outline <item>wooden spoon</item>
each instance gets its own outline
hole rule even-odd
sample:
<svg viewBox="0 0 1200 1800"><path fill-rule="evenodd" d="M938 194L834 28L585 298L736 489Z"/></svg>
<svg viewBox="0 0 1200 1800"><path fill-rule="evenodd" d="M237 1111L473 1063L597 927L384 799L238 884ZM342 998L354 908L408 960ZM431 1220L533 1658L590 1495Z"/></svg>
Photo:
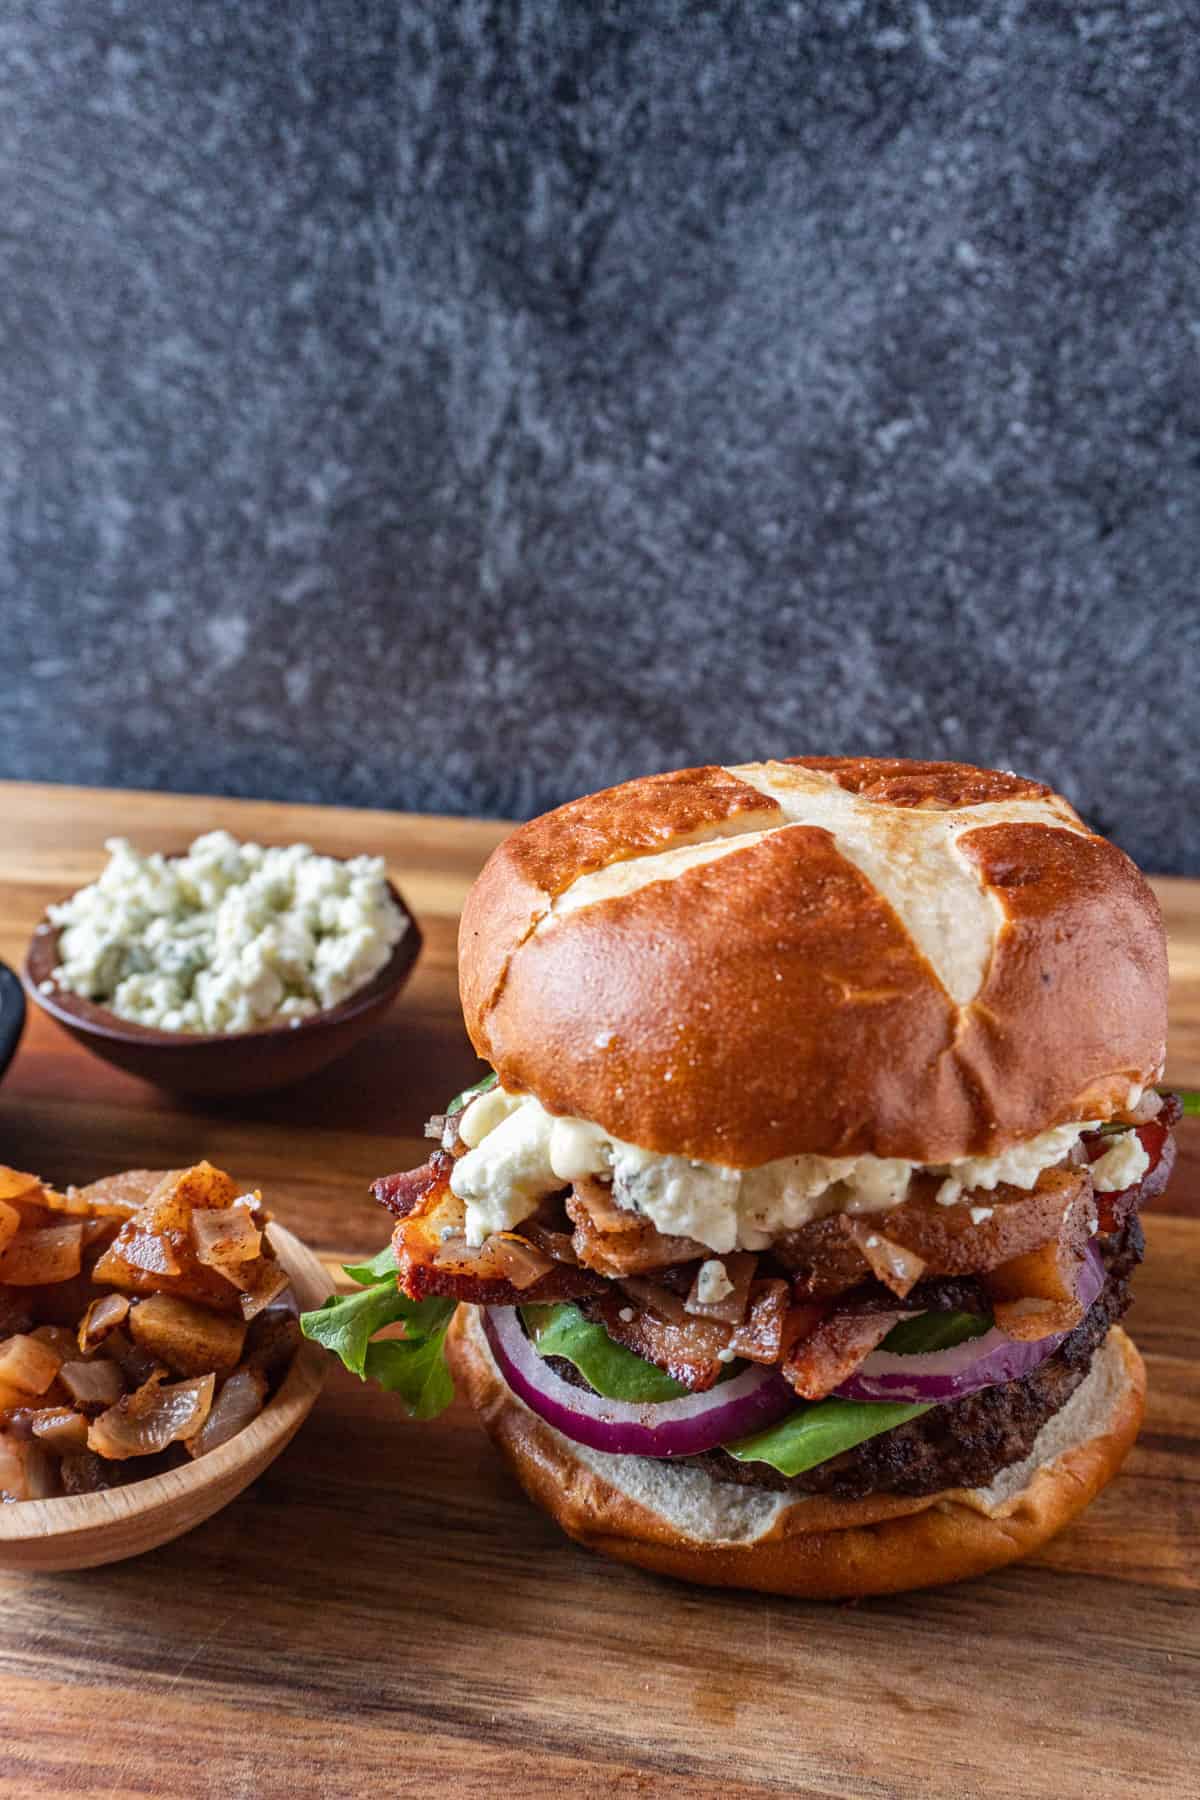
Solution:
<svg viewBox="0 0 1200 1800"><path fill-rule="evenodd" d="M215 1513L244 1490L284 1449L311 1409L324 1382L329 1360L319 1345L306 1341L301 1345L284 1380L261 1414L227 1443L184 1466L126 1485L95 1493L0 1505L0 1569L52 1572L87 1568L133 1557L175 1539ZM293 1235L275 1223L266 1228L302 1311L319 1306L334 1285L318 1258Z"/></svg>

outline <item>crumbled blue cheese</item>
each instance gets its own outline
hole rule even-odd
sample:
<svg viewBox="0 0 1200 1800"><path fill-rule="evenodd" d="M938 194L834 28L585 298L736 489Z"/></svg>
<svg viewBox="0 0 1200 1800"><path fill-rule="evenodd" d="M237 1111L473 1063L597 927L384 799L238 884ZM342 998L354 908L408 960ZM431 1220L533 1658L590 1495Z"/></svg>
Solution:
<svg viewBox="0 0 1200 1800"><path fill-rule="evenodd" d="M696 1277L695 1296L698 1304L711 1305L729 1297L735 1290L721 1259L713 1258L705 1261L701 1266Z"/></svg>
<svg viewBox="0 0 1200 1800"><path fill-rule="evenodd" d="M549 1114L533 1096L507 1093L498 1086L473 1101L459 1120L459 1131L470 1150L454 1164L451 1190L466 1202L467 1240L477 1244L491 1232L515 1228L549 1192L587 1176L611 1181L614 1203L646 1218L665 1234L689 1237L719 1253L766 1248L781 1233L833 1213L868 1214L885 1212L905 1199L912 1178L924 1165L872 1156L833 1158L814 1155L791 1156L745 1170L647 1151L618 1139L593 1122ZM1093 1121L1057 1126L990 1158L969 1158L933 1167L944 1179L937 1196L942 1205L954 1204L969 1187L993 1188L1003 1181L1030 1190L1044 1169L1059 1163Z"/></svg>
<svg viewBox="0 0 1200 1800"><path fill-rule="evenodd" d="M61 928L55 983L140 1024L168 1031L199 1033L245 1032L267 1024L294 1023L341 1003L379 974L408 925L388 891L382 858L359 857L342 863L300 844L279 848L240 842L223 830L199 836L180 859L141 853L125 839L108 840L110 859L98 881L49 911L52 922Z"/></svg>
<svg viewBox="0 0 1200 1800"><path fill-rule="evenodd" d="M1118 1192L1141 1180L1150 1166L1150 1159L1136 1131L1129 1131L1115 1136L1109 1148L1091 1166L1091 1174L1094 1187L1100 1192Z"/></svg>
<svg viewBox="0 0 1200 1800"><path fill-rule="evenodd" d="M993 1189L1003 1183L1027 1189L1032 1188L1043 1170L1061 1161L1073 1147L1083 1132L1095 1128L1097 1121L1080 1121L1055 1126L992 1157L969 1157L941 1167L963 1189Z"/></svg>

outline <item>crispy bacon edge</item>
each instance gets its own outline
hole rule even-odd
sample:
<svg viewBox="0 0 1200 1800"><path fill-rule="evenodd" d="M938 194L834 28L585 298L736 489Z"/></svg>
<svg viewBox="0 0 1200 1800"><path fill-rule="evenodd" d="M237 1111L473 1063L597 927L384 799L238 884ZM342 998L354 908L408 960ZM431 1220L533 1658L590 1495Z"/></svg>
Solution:
<svg viewBox="0 0 1200 1800"><path fill-rule="evenodd" d="M384 1177L372 1185L375 1198L400 1221L393 1236L400 1289L414 1300L437 1296L485 1306L580 1301L615 1339L697 1392L711 1386L720 1374L722 1348L761 1363L777 1363L801 1397L815 1401L828 1395L870 1354L905 1308L901 1303L921 1277L961 1274L960 1228L947 1231L925 1196L922 1211L941 1240L929 1265L915 1245L895 1241L909 1235L901 1208L888 1213L886 1242L866 1244L870 1224L838 1215L792 1235L796 1255L792 1286L777 1278L752 1282L745 1320L737 1326L689 1314L670 1289L636 1279L710 1255L703 1245L661 1234L646 1220L617 1227L589 1203L588 1184L578 1183L566 1202L574 1237L531 1223L529 1233L498 1234L481 1246L475 1270L457 1247L455 1267L438 1266L442 1235L429 1219L447 1199L454 1156L439 1148L421 1168ZM1176 1095L1167 1093L1159 1115L1136 1129L1152 1161L1141 1181L1118 1193L1090 1195L1080 1179L1085 1169L1052 1171L1054 1198L1060 1207L1058 1231L1043 1241L1031 1215L1043 1214L1049 1194L1023 1191L1007 1203L1009 1232L974 1229L971 1236L988 1240L995 1279L986 1279L988 1264L970 1271L1010 1307L1019 1303L1001 1297L1022 1264L1070 1250L1078 1254L1082 1229L1115 1235L1139 1206L1164 1191L1177 1153L1172 1128L1183 1112ZM555 1266L523 1287L486 1271L495 1264L502 1236L549 1255ZM822 1279L803 1252L818 1261L823 1250L831 1264ZM1015 1232L1012 1211L1026 1214ZM1023 1247L1015 1254L999 1254L1016 1243ZM876 1295L863 1283L884 1284ZM925 1233L913 1232L923 1251Z"/></svg>
<svg viewBox="0 0 1200 1800"><path fill-rule="evenodd" d="M502 1238L526 1247L531 1257L544 1254L544 1237L526 1239L519 1233L498 1234L480 1246L474 1262L457 1247L453 1262L438 1264L443 1245L442 1229L433 1216L453 1198L448 1185L454 1159L445 1151L437 1151L422 1168L381 1178L373 1187L374 1197L399 1219L392 1238L399 1290L415 1301L435 1297L488 1306L550 1303L602 1292L606 1285L603 1277L567 1263L555 1261L545 1274L521 1286L494 1273L494 1268L504 1260Z"/></svg>

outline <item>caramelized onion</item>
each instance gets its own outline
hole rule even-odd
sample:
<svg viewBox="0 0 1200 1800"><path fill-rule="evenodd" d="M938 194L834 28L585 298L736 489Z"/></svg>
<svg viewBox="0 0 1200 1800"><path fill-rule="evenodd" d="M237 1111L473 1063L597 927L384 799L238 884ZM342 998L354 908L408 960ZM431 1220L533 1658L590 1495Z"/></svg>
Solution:
<svg viewBox="0 0 1200 1800"><path fill-rule="evenodd" d="M6 1202L0 1201L0 1251L2 1251L16 1234L21 1224L21 1216L15 1207L10 1206Z"/></svg>
<svg viewBox="0 0 1200 1800"><path fill-rule="evenodd" d="M1013 1259L982 1275L982 1281L989 1294L998 1302L1009 1302L1030 1298L1058 1302L1074 1302L1087 1249L1088 1237L1075 1232L1070 1236L1064 1235L1022 1256Z"/></svg>
<svg viewBox="0 0 1200 1800"><path fill-rule="evenodd" d="M707 1247L689 1238L661 1233L648 1219L636 1213L615 1207L609 1191L597 1182L577 1182L565 1200L565 1209L575 1228L573 1243L578 1263L605 1277L616 1279L672 1267L685 1262L706 1259L711 1253ZM593 1207L604 1209L599 1225L593 1215Z"/></svg>
<svg viewBox="0 0 1200 1800"><path fill-rule="evenodd" d="M59 1371L59 1378L78 1407L85 1411L100 1411L115 1404L126 1389L121 1371L115 1363L104 1358L92 1360L64 1363Z"/></svg>
<svg viewBox="0 0 1200 1800"><path fill-rule="evenodd" d="M622 1290L640 1306L649 1309L668 1322L679 1325L686 1325L693 1318L683 1298L662 1284L642 1277L628 1277L619 1284Z"/></svg>
<svg viewBox="0 0 1200 1800"><path fill-rule="evenodd" d="M32 1427L34 1437L47 1448L59 1454L87 1450L88 1422L82 1414L66 1408L51 1408L37 1411L33 1416Z"/></svg>
<svg viewBox="0 0 1200 1800"><path fill-rule="evenodd" d="M647 1305L634 1308L624 1304L621 1289L615 1288L591 1301L594 1313L610 1337L647 1361L652 1362L695 1393L715 1386L726 1367L720 1358L730 1345L730 1327L719 1322L695 1318L684 1311L676 1295L669 1299L679 1305L679 1321L672 1321Z"/></svg>
<svg viewBox="0 0 1200 1800"><path fill-rule="evenodd" d="M0 1165L0 1200L9 1201L19 1199L26 1196L40 1196L41 1184L36 1176L16 1170L6 1165Z"/></svg>
<svg viewBox="0 0 1200 1800"><path fill-rule="evenodd" d="M900 1298L904 1299L926 1270L925 1261L914 1251L894 1242L874 1228L867 1219L857 1218L849 1225L848 1230L877 1279Z"/></svg>
<svg viewBox="0 0 1200 1800"><path fill-rule="evenodd" d="M198 1262L223 1272L226 1268L253 1260L261 1253L262 1236L248 1207L236 1205L225 1209L203 1209L193 1212L191 1220L191 1234Z"/></svg>
<svg viewBox="0 0 1200 1800"><path fill-rule="evenodd" d="M481 1279L499 1279L508 1281L516 1289L523 1290L531 1286L553 1267L552 1259L516 1233L492 1233L480 1246L470 1246L463 1237L448 1238L435 1253L434 1262L437 1267L468 1271Z"/></svg>
<svg viewBox="0 0 1200 1800"><path fill-rule="evenodd" d="M129 1313L129 1328L136 1344L157 1361L165 1364L174 1374L194 1377L211 1371L223 1376L233 1370L241 1357L246 1331L245 1320L221 1314L170 1295L159 1294L145 1297Z"/></svg>
<svg viewBox="0 0 1200 1800"><path fill-rule="evenodd" d="M15 1335L0 1343L0 1382L33 1395L43 1394L58 1374L62 1359L50 1345L32 1336Z"/></svg>
<svg viewBox="0 0 1200 1800"><path fill-rule="evenodd" d="M49 1323L38 1325L30 1334L33 1338L49 1347L57 1354L59 1362L74 1360L77 1354L77 1346L74 1332L68 1327L62 1325Z"/></svg>
<svg viewBox="0 0 1200 1800"><path fill-rule="evenodd" d="M78 1220L63 1224L20 1230L0 1253L0 1282L16 1286L43 1286L68 1280L81 1273L83 1226Z"/></svg>
<svg viewBox="0 0 1200 1800"><path fill-rule="evenodd" d="M577 1202L586 1212L595 1230L601 1234L626 1232L640 1223L640 1216L633 1210L620 1207L613 1197L611 1185L592 1178L581 1178L574 1182L574 1196Z"/></svg>
<svg viewBox="0 0 1200 1800"><path fill-rule="evenodd" d="M93 1421L88 1433L88 1447L97 1454L115 1461L157 1453L173 1443L195 1435L203 1425L211 1410L216 1378L212 1374L163 1387L155 1376L133 1395L127 1395Z"/></svg>
<svg viewBox="0 0 1200 1800"><path fill-rule="evenodd" d="M72 1187L65 1194L44 1188L37 1196L38 1204L50 1212L94 1221L100 1219L119 1222L132 1216L137 1209L131 1202L90 1196Z"/></svg>
<svg viewBox="0 0 1200 1800"><path fill-rule="evenodd" d="M186 1448L193 1457L199 1457L229 1441L260 1413L265 1402L267 1391L266 1377L259 1368L244 1367L235 1371L225 1382L200 1430L186 1441Z"/></svg>
<svg viewBox="0 0 1200 1800"><path fill-rule="evenodd" d="M0 1500L23 1501L50 1498L57 1492L57 1486L53 1464L45 1449L32 1438L19 1438L7 1431L0 1431Z"/></svg>
<svg viewBox="0 0 1200 1800"><path fill-rule="evenodd" d="M100 1354L114 1363L124 1377L123 1385L135 1389L143 1385L154 1372L157 1365L152 1357L144 1350L133 1342L123 1329L117 1328L109 1334L102 1345Z"/></svg>
<svg viewBox="0 0 1200 1800"><path fill-rule="evenodd" d="M97 1218L83 1221L83 1234L82 1243L85 1260L90 1256L92 1266L101 1253L111 1246L120 1228L119 1222L110 1218Z"/></svg>
<svg viewBox="0 0 1200 1800"><path fill-rule="evenodd" d="M67 1495L91 1493L107 1490L112 1484L107 1466L103 1460L93 1452L84 1449L77 1452L68 1452L61 1457L60 1473L64 1491Z"/></svg>
<svg viewBox="0 0 1200 1800"><path fill-rule="evenodd" d="M240 1307L243 1320L249 1322L278 1300L288 1287L289 1277L280 1264L272 1258L260 1257L255 1263L243 1265L245 1273L235 1284L241 1289Z"/></svg>
<svg viewBox="0 0 1200 1800"><path fill-rule="evenodd" d="M521 1235L556 1262L572 1266L579 1266L571 1234L543 1224L534 1218L522 1222Z"/></svg>
<svg viewBox="0 0 1200 1800"><path fill-rule="evenodd" d="M251 1324L247 1333L245 1365L262 1370L269 1378L280 1370L292 1359L302 1340L298 1316L294 1310L285 1306L271 1306L260 1313Z"/></svg>
<svg viewBox="0 0 1200 1800"><path fill-rule="evenodd" d="M28 1332L32 1330L33 1320L26 1295L7 1291L0 1287L0 1338L19 1332Z"/></svg>
<svg viewBox="0 0 1200 1800"><path fill-rule="evenodd" d="M136 1230L128 1232L123 1230L109 1254L115 1259L124 1263L128 1268L142 1271L148 1274L178 1277L182 1272L181 1265L172 1243L166 1236L152 1232ZM106 1274L101 1273L102 1264L97 1266L97 1279L106 1279Z"/></svg>
<svg viewBox="0 0 1200 1800"><path fill-rule="evenodd" d="M114 1330L123 1325L129 1314L130 1302L126 1295L108 1294L92 1302L79 1326L78 1335L78 1348L85 1354L92 1352L111 1335Z"/></svg>
<svg viewBox="0 0 1200 1800"><path fill-rule="evenodd" d="M179 1441L195 1456L228 1441L262 1409L275 1374L290 1361L300 1338L297 1307L279 1304L290 1278L263 1237L267 1220L257 1196L242 1195L229 1176L203 1162L189 1169L166 1172L135 1171L58 1195L33 1178L0 1166L0 1499L15 1500L98 1491L112 1484L114 1462L155 1455ZM544 1254L526 1245L499 1243L491 1251L514 1269Z"/></svg>

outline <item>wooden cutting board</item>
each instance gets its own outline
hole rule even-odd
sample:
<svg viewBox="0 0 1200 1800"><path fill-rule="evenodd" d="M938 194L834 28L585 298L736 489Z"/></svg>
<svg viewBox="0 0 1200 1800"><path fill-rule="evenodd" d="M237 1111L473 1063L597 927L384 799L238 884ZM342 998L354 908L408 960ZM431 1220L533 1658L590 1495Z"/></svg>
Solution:
<svg viewBox="0 0 1200 1800"><path fill-rule="evenodd" d="M691 1590L604 1562L570 1545L525 1500L463 1408L428 1426L408 1425L382 1394L337 1371L300 1438L241 1501L179 1543L123 1566L60 1577L0 1576L0 1795L302 1796L648 1794L1091 1797L1200 1794L1200 1568L1200 1130L1191 1125L1169 1200L1148 1222L1149 1252L1131 1325L1150 1362L1147 1427L1124 1475L1077 1524L1030 1563L957 1587L844 1607ZM0 956L16 965L44 904L95 876L109 834L168 849L219 823L244 836L382 853L425 930L425 954L384 1028L331 1072L284 1096L217 1108L177 1103L92 1059L37 1014L0 1094L0 1158L61 1183L128 1166L178 1164L205 1155L263 1187L278 1216L335 1265L381 1245L386 1223L365 1193L372 1176L423 1159L421 1122L476 1072L457 1017L453 932L463 892L503 827L458 820L0 784ZM1200 1087L1200 882L1158 883L1173 937L1172 1079Z"/></svg>

